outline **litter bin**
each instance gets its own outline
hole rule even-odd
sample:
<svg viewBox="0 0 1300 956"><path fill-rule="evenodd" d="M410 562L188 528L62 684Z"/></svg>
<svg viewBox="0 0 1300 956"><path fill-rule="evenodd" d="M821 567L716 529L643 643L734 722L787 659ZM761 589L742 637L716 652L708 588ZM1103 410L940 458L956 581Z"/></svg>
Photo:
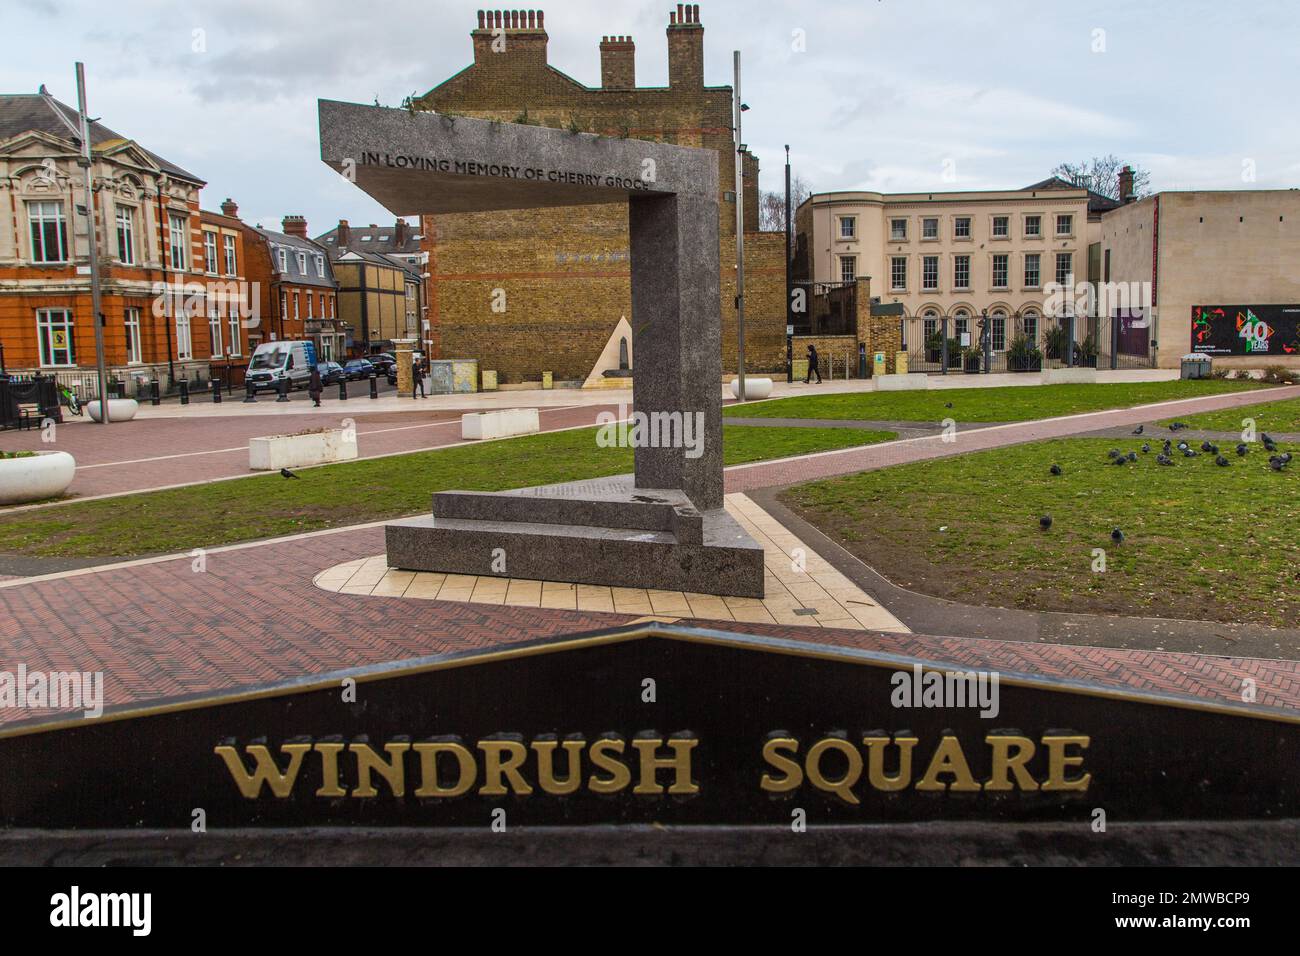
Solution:
<svg viewBox="0 0 1300 956"><path fill-rule="evenodd" d="M1182 357L1180 379L1207 379L1211 377L1211 361L1208 356L1196 353L1190 353Z"/></svg>

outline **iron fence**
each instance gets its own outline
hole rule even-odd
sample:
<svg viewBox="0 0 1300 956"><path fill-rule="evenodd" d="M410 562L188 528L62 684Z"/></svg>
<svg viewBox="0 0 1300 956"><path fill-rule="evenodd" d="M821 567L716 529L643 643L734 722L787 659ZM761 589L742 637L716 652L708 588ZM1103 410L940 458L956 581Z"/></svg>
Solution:
<svg viewBox="0 0 1300 956"><path fill-rule="evenodd" d="M38 374L30 376L18 376L0 375L0 429L19 427L24 424L24 420L50 418L61 422L61 417L56 382L52 377ZM28 409L33 410L35 415L24 415Z"/></svg>

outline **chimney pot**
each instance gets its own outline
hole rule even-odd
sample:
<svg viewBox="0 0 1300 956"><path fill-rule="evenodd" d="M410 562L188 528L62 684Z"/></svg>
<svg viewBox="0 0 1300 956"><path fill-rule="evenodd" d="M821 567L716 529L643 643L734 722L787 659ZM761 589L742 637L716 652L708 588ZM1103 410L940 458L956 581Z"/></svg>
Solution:
<svg viewBox="0 0 1300 956"><path fill-rule="evenodd" d="M477 12L478 29L485 29L485 13L482 9Z"/></svg>
<svg viewBox="0 0 1300 956"><path fill-rule="evenodd" d="M282 232L287 235L291 235L301 238L307 238L307 223L304 217L297 215L286 215L282 220Z"/></svg>
<svg viewBox="0 0 1300 956"><path fill-rule="evenodd" d="M221 204L221 210L223 215L232 218L237 218L238 210L237 204L231 198L227 197Z"/></svg>

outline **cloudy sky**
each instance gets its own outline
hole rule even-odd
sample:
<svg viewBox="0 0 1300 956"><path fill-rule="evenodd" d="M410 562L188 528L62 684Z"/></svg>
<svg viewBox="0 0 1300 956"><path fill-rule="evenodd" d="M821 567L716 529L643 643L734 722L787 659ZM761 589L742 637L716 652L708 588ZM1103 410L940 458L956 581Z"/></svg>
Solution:
<svg viewBox="0 0 1300 956"><path fill-rule="evenodd" d="M1300 184L1300 130L1295 42L1300 33L1300 6L1293 0L1140 0L707 0L700 4L705 33L706 83L730 84L732 49L743 51L744 138L763 163L763 188L781 188L783 144L790 143L794 167L817 191L858 188L885 191L1018 187L1045 177L1058 162L1111 153L1150 169L1155 189L1289 187ZM317 97L395 105L412 92L423 93L472 61L469 33L480 5L452 0L227 0L187 3L182 0L6 0L3 91L33 93L42 82L61 100L75 105L74 60L86 61L92 116L207 180L203 205L216 209L224 196L234 196L246 221L272 226L286 213L306 215L313 236L343 218L362 223L387 221L388 213L319 162L315 105ZM582 83L599 85L599 36L630 33L637 42L637 78L642 85L666 85L665 27L672 4L661 0L568 0L546 10L550 63Z"/></svg>

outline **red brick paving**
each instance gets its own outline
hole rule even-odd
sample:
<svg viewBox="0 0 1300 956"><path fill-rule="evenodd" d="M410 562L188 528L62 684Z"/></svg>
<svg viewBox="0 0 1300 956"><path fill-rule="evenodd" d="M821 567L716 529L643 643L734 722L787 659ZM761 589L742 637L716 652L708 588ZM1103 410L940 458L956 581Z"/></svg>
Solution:
<svg viewBox="0 0 1300 956"><path fill-rule="evenodd" d="M310 579L326 566L383 552L383 532L377 526L210 553L205 573L194 573L189 557L0 586L0 669L104 671L107 707L267 684L275 681L425 655L494 647L627 623L633 616L343 595L316 590ZM755 634L893 653L974 668L1075 679L1113 687L1144 688L1197 699L1239 702L1243 678L1257 681L1259 705L1300 709L1300 662L1102 648L845 631L726 622L718 627ZM728 490L739 490L924 458L1150 420L1153 413L1125 409L1057 422L1037 422L968 434L953 446L929 440L727 471ZM1241 404L1240 396L1220 396L1176 405L1178 415ZM0 723L41 716L33 710L0 709ZM595 416L596 408L582 408L578 417Z"/></svg>

